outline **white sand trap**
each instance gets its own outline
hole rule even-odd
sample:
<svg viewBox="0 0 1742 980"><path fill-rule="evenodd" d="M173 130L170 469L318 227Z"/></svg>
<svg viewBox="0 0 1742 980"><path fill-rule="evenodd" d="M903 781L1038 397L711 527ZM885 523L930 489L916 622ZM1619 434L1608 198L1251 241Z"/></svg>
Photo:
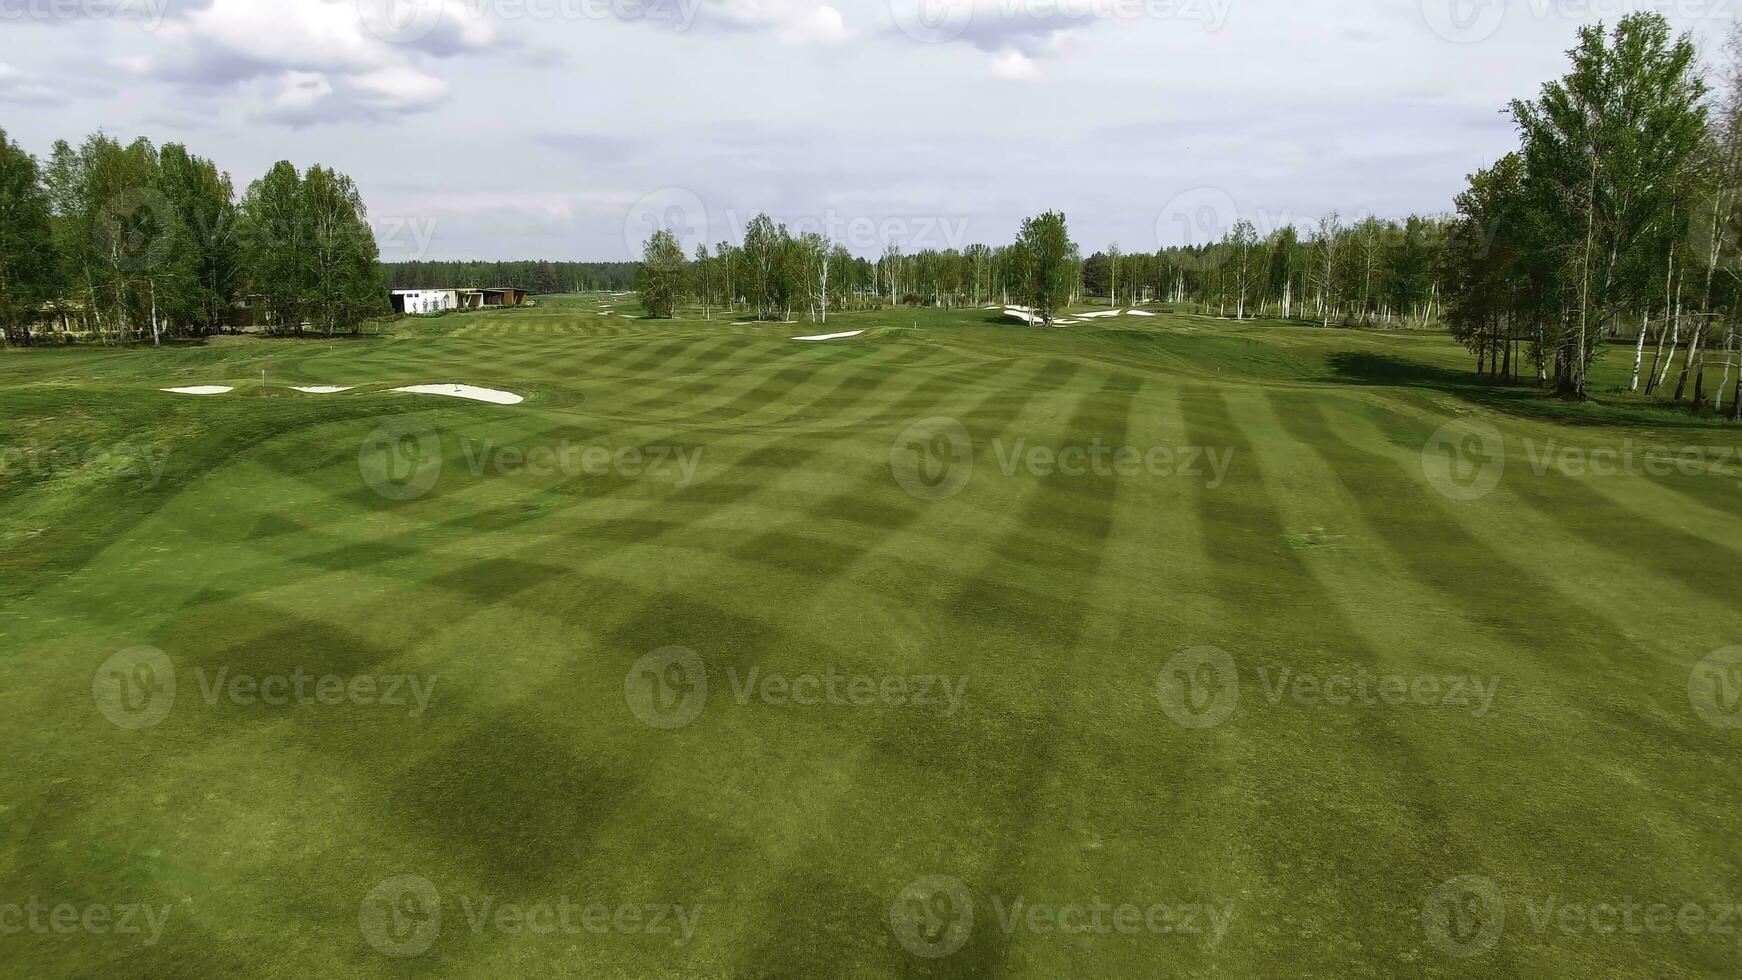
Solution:
<svg viewBox="0 0 1742 980"><path fill-rule="evenodd" d="M1110 317L1115 317L1121 315L1122 310L1109 310L1111 311L1088 312L1077 315L1084 319L1090 319Z"/></svg>
<svg viewBox="0 0 1742 980"><path fill-rule="evenodd" d="M831 334L790 338L795 341L813 342L818 341L824 341L856 337L861 335L866 331L862 330Z"/></svg>
<svg viewBox="0 0 1742 980"><path fill-rule="evenodd" d="M1060 319L1054 321L1054 326L1071 325L1077 325L1085 321L1077 319Z"/></svg>
<svg viewBox="0 0 1742 980"><path fill-rule="evenodd" d="M1004 311L1004 315L1008 317L1012 317L1025 323L1032 324L1036 322L1039 318L1023 309L1010 308Z"/></svg>
<svg viewBox="0 0 1742 980"><path fill-rule="evenodd" d="M216 395L229 393L235 390L233 386L225 386L209 385L159 389L164 392L190 395Z"/></svg>
<svg viewBox="0 0 1742 980"><path fill-rule="evenodd" d="M295 387L292 389L304 393L317 394L327 394L340 393L353 390L354 386L334 386L318 385L316 386L305 386Z"/></svg>
<svg viewBox="0 0 1742 980"><path fill-rule="evenodd" d="M1157 315L1153 312L1138 310L1131 310L1125 314L1129 316L1148 317L1153 317Z"/></svg>
<svg viewBox="0 0 1742 980"><path fill-rule="evenodd" d="M397 392L438 395L468 399L503 405L514 405L525 401L522 396L504 391L460 384L429 384L392 389Z"/></svg>

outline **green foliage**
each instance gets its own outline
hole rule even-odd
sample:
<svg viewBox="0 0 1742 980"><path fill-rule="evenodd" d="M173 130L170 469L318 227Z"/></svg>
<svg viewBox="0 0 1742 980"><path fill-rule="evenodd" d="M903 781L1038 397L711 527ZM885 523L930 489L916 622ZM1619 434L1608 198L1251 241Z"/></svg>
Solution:
<svg viewBox="0 0 1742 980"><path fill-rule="evenodd" d="M300 332L306 319L328 335L386 311L383 276L359 191L347 176L316 166L305 179L290 163L280 163L250 187L238 206L230 176L177 143L159 149L143 138L126 145L100 133L76 146L57 140L38 181L48 211L49 247L35 250L51 268L48 293L31 301L35 329L27 335L17 316L11 328L15 337L38 337L50 321L113 343L169 336L205 336L234 325L237 300L255 295L259 321L278 331Z"/></svg>
<svg viewBox="0 0 1742 980"><path fill-rule="evenodd" d="M1069 302L1077 279L1079 258L1077 247L1070 239L1063 213L1050 211L1024 221L1014 246L1017 292L1023 303L1049 324Z"/></svg>
<svg viewBox="0 0 1742 980"><path fill-rule="evenodd" d="M7 138L5 131L0 129L0 332L10 344L28 339L28 324L58 291L61 281L50 218L50 199L42 182L36 160Z"/></svg>
<svg viewBox="0 0 1742 980"><path fill-rule="evenodd" d="M420 261L385 263L386 278L390 289L512 287L526 289L535 294L549 294L595 290L625 292L634 288L638 262L557 262L540 260L484 261Z"/></svg>
<svg viewBox="0 0 1742 980"><path fill-rule="evenodd" d="M641 304L650 318L671 318L685 295L687 270L685 257L677 238L670 230L661 229L654 232L645 245L643 259L638 276L637 287Z"/></svg>

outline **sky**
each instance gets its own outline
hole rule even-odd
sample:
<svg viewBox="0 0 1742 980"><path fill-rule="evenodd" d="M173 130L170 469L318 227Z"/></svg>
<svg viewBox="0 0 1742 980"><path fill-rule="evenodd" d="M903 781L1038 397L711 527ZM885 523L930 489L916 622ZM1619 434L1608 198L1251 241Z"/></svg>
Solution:
<svg viewBox="0 0 1742 980"><path fill-rule="evenodd" d="M332 166L357 180L384 258L630 260L653 227L672 227L686 243L734 241L759 210L797 230L825 233L860 255L1009 242L1024 216L1060 209L1086 253L1116 243L1127 252L1213 238L1242 218L1265 232L1336 210L1345 218L1447 212L1466 175L1516 146L1505 106L1562 73L1578 27L1646 9L1664 13L1716 65L1742 0L402 0L0 0L0 128L32 154L95 132L184 144L232 174L239 192L277 161Z"/></svg>

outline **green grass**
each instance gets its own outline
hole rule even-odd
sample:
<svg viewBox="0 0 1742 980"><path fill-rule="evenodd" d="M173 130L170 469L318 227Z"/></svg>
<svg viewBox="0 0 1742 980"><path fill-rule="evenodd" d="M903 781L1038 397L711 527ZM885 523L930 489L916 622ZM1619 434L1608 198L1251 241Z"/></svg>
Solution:
<svg viewBox="0 0 1742 980"><path fill-rule="evenodd" d="M0 975L585 977L1720 976L1742 971L1738 933L1574 930L1540 922L1546 904L1742 902L1734 824L1742 783L1733 762L1742 730L1714 727L1690 703L1689 674L1706 655L1742 641L1742 464L1705 458L1682 473L1597 477L1531 469L1543 446L1742 449L1737 428L1611 395L1578 407L1476 382L1467 356L1441 334L1356 332L1166 315L1036 331L976 309L832 315L826 331L866 329L857 340L793 344L822 327L642 320L628 296L602 318L599 296L568 296L522 310L406 321L383 337L7 353L0 372L0 733L13 761L0 794L0 930L10 903L168 907L159 942L82 930L0 933ZM294 674L434 678L427 706L208 702L200 685L218 672L252 679ZM959 707L739 702L733 685L757 676L947 677L963 685ZM482 902L677 906L699 915L690 943L633 929L532 934L467 921ZM1443 703L1347 704L1268 693L1282 669L1304 676L1498 677L1490 711ZM1018 896L1029 906L1208 906L1231 916L1224 933L1063 933L1000 921ZM1102 445L1232 452L1226 471L1197 476L1000 469L1018 439L1025 449ZM1494 492L1466 502L1437 492L1421 463L1428 436L1451 419L1489 421L1503 434L1507 467ZM605 471L472 471L484 449L675 447L701 456L693 480ZM441 931L421 956L395 959L370 943L358 917L376 883L404 874L427 878L443 897ZM891 447L904 429L939 416L972 435L973 479L948 500L910 495L892 473ZM112 725L92 697L104 661L139 645L165 651L178 687L166 718L138 731ZM379 425L414 418L437 433L441 474L426 494L395 502L365 482L358 455ZM706 665L708 699L693 722L670 730L643 724L625 675L653 650L693 649ZM898 940L890 909L907 885L932 875L961 881L975 921L952 955L918 957ZM1205 728L1178 725L1157 688L1177 654L1207 645L1232 657L1240 694L1231 716ZM1462 874L1490 879L1506 906L1498 942L1453 958L1423 925L1423 902ZM392 394L385 388L443 380L507 389L528 397L513 407ZM1604 359L1594 391L1622 386L1631 351ZM235 394L197 399L157 391L175 384L236 384ZM290 384L359 385L344 395L298 395Z"/></svg>

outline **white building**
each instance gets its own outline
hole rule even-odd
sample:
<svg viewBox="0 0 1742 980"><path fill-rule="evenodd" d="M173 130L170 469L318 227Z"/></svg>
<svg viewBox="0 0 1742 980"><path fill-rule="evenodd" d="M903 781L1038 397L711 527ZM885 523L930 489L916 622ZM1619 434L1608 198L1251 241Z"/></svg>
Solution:
<svg viewBox="0 0 1742 980"><path fill-rule="evenodd" d="M459 291L454 289L401 289L392 291L392 302L395 312L410 315L432 314L456 309L460 306Z"/></svg>

